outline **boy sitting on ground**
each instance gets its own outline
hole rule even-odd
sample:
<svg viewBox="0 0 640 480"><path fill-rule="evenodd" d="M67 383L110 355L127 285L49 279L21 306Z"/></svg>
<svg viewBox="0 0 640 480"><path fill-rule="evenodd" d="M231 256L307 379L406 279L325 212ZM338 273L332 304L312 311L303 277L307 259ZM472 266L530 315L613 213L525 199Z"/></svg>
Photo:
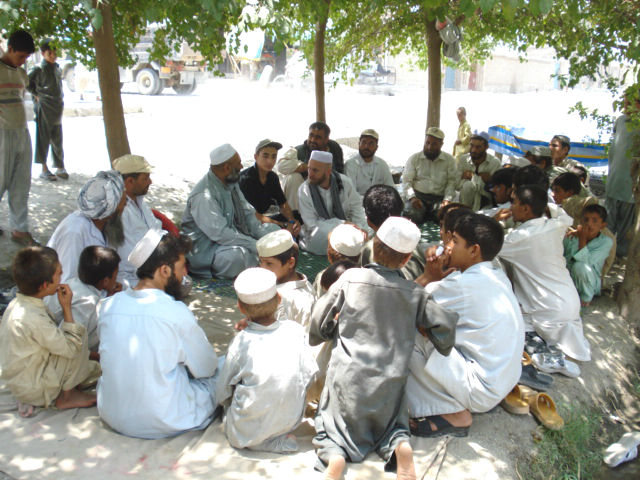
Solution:
<svg viewBox="0 0 640 480"><path fill-rule="evenodd" d="M305 275L296 271L299 254L299 248L289 231L283 229L268 234L257 241L256 246L260 261L260 267L275 273L277 280L277 289L282 298L277 310L276 317L281 320L291 320L300 324L308 330L311 312L315 299L312 287Z"/></svg>
<svg viewBox="0 0 640 480"><path fill-rule="evenodd" d="M580 312L580 298L567 269L563 253L562 241L568 228L572 223L572 219L561 208L557 208L557 218L547 218L543 216L547 205L547 190L539 185L524 185L516 190L511 208L513 221L523 223L507 235L498 257L509 264L515 294L521 306L527 332L535 331L549 345L580 361L590 361L590 345L584 336ZM555 371L566 374L571 372L566 371L563 364L564 360L561 354L547 357L549 365L544 367L545 372Z"/></svg>
<svg viewBox="0 0 640 480"><path fill-rule="evenodd" d="M399 269L408 262L420 239L420 230L409 219L391 216L380 227L373 241L375 263L346 271L317 302L312 313L310 344L316 345L328 340L334 344L326 380L315 420L316 436L314 440L318 456L317 469L326 470L326 479L340 479L346 461L361 462L373 450L386 462L385 470L397 470L398 478L416 478L411 447L405 393L410 358L415 345L416 327L422 328L437 350L444 355L448 354L454 342L454 333L457 315L441 308L421 286L402 277Z"/></svg>
<svg viewBox="0 0 640 480"><path fill-rule="evenodd" d="M566 172L559 175L552 180L551 187L553 199L556 205L560 205L566 213L572 217L573 221L573 228L577 228L578 224L580 223L584 207L598 203L597 199L591 196L583 197L578 196L582 187L579 177L571 172Z"/></svg>
<svg viewBox="0 0 640 480"><path fill-rule="evenodd" d="M493 196L493 202L495 206L486 208L477 212L493 217L500 209L510 208L513 189L513 179L519 167L510 167L508 168L501 168L492 174L490 183L491 187L491 192Z"/></svg>
<svg viewBox="0 0 640 480"><path fill-rule="evenodd" d="M289 434L300 424L306 404L306 391L312 381L317 368L306 342L304 329L297 323L284 319L276 319L276 311L280 298L276 288L276 274L262 268L250 268L240 274L234 284L238 297L238 309L252 321L232 340L216 386L216 397L220 405L225 405L226 416L224 420L226 434L230 444L235 448L247 448L251 450L279 453L295 452L299 448L295 436Z"/></svg>
<svg viewBox="0 0 640 480"><path fill-rule="evenodd" d="M99 361L99 344L97 312L101 300L122 290L122 285L116 281L119 268L120 257L116 251L110 248L95 246L89 246L84 249L80 256L78 270L78 277L69 279L68 284L73 294L72 307L73 316L76 323L84 325L87 329L89 354L91 359ZM44 298L45 304L58 323L62 326L63 318L63 311L57 296L52 295Z"/></svg>
<svg viewBox="0 0 640 480"><path fill-rule="evenodd" d="M607 212L605 208L597 204L585 206L582 215L582 219L576 230L571 231L563 241L565 257L569 271L580 296L581 306L585 307L589 305L594 296L600 294L601 286L601 275L604 264L614 246L612 239L604 235L602 231L606 228Z"/></svg>
<svg viewBox="0 0 640 480"><path fill-rule="evenodd" d="M92 406L96 404L96 395L83 392L78 389L78 385L91 383L101 375L99 363L89 360L86 327L74 322L71 305L73 294L68 285L60 285L62 268L55 250L47 247L28 247L17 253L13 263L13 276L19 291L16 297L9 305L0 324L0 378L6 381L8 387L17 400L20 416L27 417L32 415L35 407L66 409ZM49 315L43 301L44 297L57 294L63 313L64 321L59 328Z"/></svg>
<svg viewBox="0 0 640 480"><path fill-rule="evenodd" d="M429 341L421 336L416 336L416 347L411 358L409 378L407 384L407 397L413 436L434 437L443 435L466 436L472 421L471 412L483 413L493 408L513 389L521 375L521 361L524 344L524 325L521 312L510 282L502 270L493 267L492 261L502 246L504 235L503 230L497 220L481 214L467 213L458 218L442 255L427 264L424 274L417 280L441 307L460 314L455 331L455 346L448 357L437 352ZM447 218L464 209L449 211ZM460 274L451 275L455 268Z"/></svg>

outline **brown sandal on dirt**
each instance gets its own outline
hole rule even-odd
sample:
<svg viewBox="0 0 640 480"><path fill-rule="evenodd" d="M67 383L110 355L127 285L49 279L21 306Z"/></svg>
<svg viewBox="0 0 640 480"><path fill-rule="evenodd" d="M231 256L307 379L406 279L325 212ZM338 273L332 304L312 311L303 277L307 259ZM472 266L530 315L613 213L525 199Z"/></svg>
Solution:
<svg viewBox="0 0 640 480"><path fill-rule="evenodd" d="M24 247L33 246L40 246L40 243L34 239L30 233L26 234L28 235L21 236L11 235L11 239L13 242L18 244Z"/></svg>
<svg viewBox="0 0 640 480"><path fill-rule="evenodd" d="M547 393L539 393L532 396L526 397L526 401L529 403L530 411L537 420L544 426L552 430L561 430L564 425L564 421L560 416L557 411L555 403Z"/></svg>
<svg viewBox="0 0 640 480"><path fill-rule="evenodd" d="M522 392L520 389L519 385L516 384L512 391L500 402L500 406L509 413L517 415L525 415L529 413L530 409L529 404L525 400Z"/></svg>

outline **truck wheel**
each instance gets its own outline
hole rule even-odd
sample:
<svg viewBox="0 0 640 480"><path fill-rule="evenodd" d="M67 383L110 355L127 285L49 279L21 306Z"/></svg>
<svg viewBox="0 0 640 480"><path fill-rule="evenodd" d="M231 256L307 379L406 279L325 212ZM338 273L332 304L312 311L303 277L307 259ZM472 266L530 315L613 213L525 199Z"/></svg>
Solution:
<svg viewBox="0 0 640 480"><path fill-rule="evenodd" d="M196 86L195 80L193 83L189 84L177 84L172 87L176 93L176 94L181 95L187 95L191 94L195 91L197 84Z"/></svg>
<svg viewBox="0 0 640 480"><path fill-rule="evenodd" d="M158 75L154 70L149 68L146 68L139 71L136 77L136 83L140 94L147 95L156 95L159 93L158 89L161 84L160 79Z"/></svg>
<svg viewBox="0 0 640 480"><path fill-rule="evenodd" d="M67 70L65 77L68 89L72 92L75 92L76 88L75 87L75 69L76 68L72 67Z"/></svg>

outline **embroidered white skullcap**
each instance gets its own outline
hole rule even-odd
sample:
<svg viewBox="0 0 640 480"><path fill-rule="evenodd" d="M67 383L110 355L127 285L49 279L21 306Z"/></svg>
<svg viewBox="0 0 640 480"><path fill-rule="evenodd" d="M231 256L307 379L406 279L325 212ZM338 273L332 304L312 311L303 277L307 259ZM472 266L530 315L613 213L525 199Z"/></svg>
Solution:
<svg viewBox="0 0 640 480"><path fill-rule="evenodd" d="M329 240L331 247L341 254L351 257L359 255L363 250L366 240L364 232L359 230L351 224L341 224L332 230Z"/></svg>
<svg viewBox="0 0 640 480"><path fill-rule="evenodd" d="M412 252L417 246L421 236L419 228L412 222L406 218L391 216L385 221L376 233L376 236L385 244L392 249L398 252L407 254Z"/></svg>
<svg viewBox="0 0 640 480"><path fill-rule="evenodd" d="M114 213L122 198L124 190L124 183L121 174L115 170L101 171L88 181L82 187L78 196L78 206L83 215L92 219L103 219L108 217Z"/></svg>
<svg viewBox="0 0 640 480"><path fill-rule="evenodd" d="M210 152L210 161L211 165L219 165L224 163L232 158L237 152L230 144L226 143L216 148Z"/></svg>
<svg viewBox="0 0 640 480"><path fill-rule="evenodd" d="M310 160L314 160L323 163L328 164L332 164L333 158L333 157L332 153L328 152L316 151L312 151L310 156Z"/></svg>
<svg viewBox="0 0 640 480"><path fill-rule="evenodd" d="M282 229L277 231L271 232L258 240L256 244L258 256L263 257L272 257L283 253L291 248L294 243L293 237L289 231L285 229Z"/></svg>
<svg viewBox="0 0 640 480"><path fill-rule="evenodd" d="M234 282L234 286L239 300L247 304L254 305L264 303L272 299L277 294L276 281L276 275L269 270L261 268L249 268L240 273Z"/></svg>
<svg viewBox="0 0 640 480"><path fill-rule="evenodd" d="M140 241L136 245L129 255L128 260L136 269L142 266L155 250L162 239L167 233L167 231L161 230L150 229Z"/></svg>

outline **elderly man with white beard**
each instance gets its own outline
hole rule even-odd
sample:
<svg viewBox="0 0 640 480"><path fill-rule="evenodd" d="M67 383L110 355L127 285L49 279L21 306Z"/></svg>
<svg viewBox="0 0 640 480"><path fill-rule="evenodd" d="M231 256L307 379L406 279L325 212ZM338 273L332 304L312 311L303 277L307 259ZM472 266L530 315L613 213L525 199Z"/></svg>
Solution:
<svg viewBox="0 0 640 480"><path fill-rule="evenodd" d="M79 257L84 248L91 245L116 248L124 242L124 231L121 216L126 203L126 198L122 176L114 170L100 172L83 186L78 197L78 210L68 215L57 227L47 245L56 250L63 270L61 282L66 282L70 278L78 276Z"/></svg>

